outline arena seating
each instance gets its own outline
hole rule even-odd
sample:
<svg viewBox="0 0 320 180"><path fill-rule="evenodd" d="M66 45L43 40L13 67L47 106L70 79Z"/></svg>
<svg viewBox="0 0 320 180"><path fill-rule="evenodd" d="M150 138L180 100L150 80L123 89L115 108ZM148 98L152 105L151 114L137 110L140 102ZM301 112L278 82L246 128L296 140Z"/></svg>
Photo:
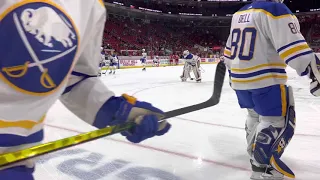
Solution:
<svg viewBox="0 0 320 180"><path fill-rule="evenodd" d="M217 31L213 31L209 28L201 28L193 27L189 24L184 26L173 26L168 23L146 22L142 20L133 20L119 16L109 15L105 28L103 43L106 49L113 49L121 55L141 55L141 49L146 49L149 55L161 55L159 56L176 54L181 55L183 50L187 49L203 57L208 56L208 49L212 49L212 47L223 47L227 37L220 35ZM310 14L308 15L299 15L297 16L299 20L301 28L301 32L315 51L320 52L320 14ZM207 47L207 51L203 50ZM199 47L194 47L195 44Z"/></svg>
<svg viewBox="0 0 320 180"><path fill-rule="evenodd" d="M119 17L109 16L105 26L104 39L103 43L105 47L114 49L118 52L122 52L121 55L139 55L132 52L125 53L127 52L124 50L136 50L147 49L147 51L154 55L163 55L168 54L177 53L181 54L182 51L186 49L193 50L199 49L192 46L196 45L200 45L202 47L208 47L219 46L223 44L219 39L217 39L213 32L212 32L207 29L202 29L186 27L173 27L168 24L147 23L140 21L135 20L134 22L127 18Z"/></svg>

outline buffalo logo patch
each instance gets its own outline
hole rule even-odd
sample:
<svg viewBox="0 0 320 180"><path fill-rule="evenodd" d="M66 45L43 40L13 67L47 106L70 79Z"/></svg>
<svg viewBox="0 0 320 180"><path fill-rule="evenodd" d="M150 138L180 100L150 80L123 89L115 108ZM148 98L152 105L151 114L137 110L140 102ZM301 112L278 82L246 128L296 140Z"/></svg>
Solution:
<svg viewBox="0 0 320 180"><path fill-rule="evenodd" d="M71 19L62 8L57 5L47 1L39 1L37 2L32 1L30 4L26 1L15 5L0 15L0 52L1 56L0 63L0 77L9 85L20 92L37 95L48 94L58 88L66 78L74 62L78 46L79 37L75 26Z"/></svg>

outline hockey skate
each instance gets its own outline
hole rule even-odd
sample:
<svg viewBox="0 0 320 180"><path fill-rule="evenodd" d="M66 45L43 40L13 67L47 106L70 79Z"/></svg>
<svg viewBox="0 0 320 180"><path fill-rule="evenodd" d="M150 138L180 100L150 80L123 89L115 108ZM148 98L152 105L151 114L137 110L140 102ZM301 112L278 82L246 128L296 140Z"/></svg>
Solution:
<svg viewBox="0 0 320 180"><path fill-rule="evenodd" d="M252 170L253 171L250 179L255 180L282 180L284 179L284 175L277 171L273 168L271 166L265 167L259 167L253 164L251 160Z"/></svg>
<svg viewBox="0 0 320 180"><path fill-rule="evenodd" d="M112 74L112 71L110 71L109 74Z"/></svg>
<svg viewBox="0 0 320 180"><path fill-rule="evenodd" d="M146 68L143 68L142 71L146 71Z"/></svg>
<svg viewBox="0 0 320 180"><path fill-rule="evenodd" d="M115 71L113 71L113 74L115 74Z"/></svg>
<svg viewBox="0 0 320 180"><path fill-rule="evenodd" d="M201 82L201 78L200 78L195 81L197 82Z"/></svg>

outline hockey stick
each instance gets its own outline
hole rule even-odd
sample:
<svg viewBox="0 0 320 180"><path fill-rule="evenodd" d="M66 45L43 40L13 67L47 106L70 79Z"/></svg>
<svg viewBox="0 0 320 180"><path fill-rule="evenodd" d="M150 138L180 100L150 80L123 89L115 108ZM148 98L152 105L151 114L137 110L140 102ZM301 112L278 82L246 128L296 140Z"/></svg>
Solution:
<svg viewBox="0 0 320 180"><path fill-rule="evenodd" d="M15 163L43 155L60 150L77 145L95 140L104 137L128 130L135 125L132 121L121 125L111 126L101 129L89 132L47 143L35 146L25 149L0 155L0 167L6 166ZM214 88L212 96L206 101L198 104L174 110L166 112L164 118L160 121L170 118L196 111L216 105L219 103L225 75L226 69L225 65L223 63L219 63L216 69L214 83Z"/></svg>
<svg viewBox="0 0 320 180"><path fill-rule="evenodd" d="M201 67L203 66L200 66L201 72L204 73L205 73L205 70Z"/></svg>

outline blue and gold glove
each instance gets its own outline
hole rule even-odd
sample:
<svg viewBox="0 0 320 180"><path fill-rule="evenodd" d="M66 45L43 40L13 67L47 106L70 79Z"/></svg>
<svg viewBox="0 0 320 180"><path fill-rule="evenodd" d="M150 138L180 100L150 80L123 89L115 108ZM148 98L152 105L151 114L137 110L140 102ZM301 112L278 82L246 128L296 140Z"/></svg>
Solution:
<svg viewBox="0 0 320 180"><path fill-rule="evenodd" d="M134 121L136 124L136 126L126 132L120 133L123 135L130 141L134 143L138 143L146 139L156 136L160 136L168 132L171 126L167 121L158 122L164 116L164 112L157 108L156 108L150 103L139 101L134 97L124 94L119 97L111 97L100 109L97 114L93 125L98 128L103 128L109 125L113 125L122 124L129 121Z"/></svg>

